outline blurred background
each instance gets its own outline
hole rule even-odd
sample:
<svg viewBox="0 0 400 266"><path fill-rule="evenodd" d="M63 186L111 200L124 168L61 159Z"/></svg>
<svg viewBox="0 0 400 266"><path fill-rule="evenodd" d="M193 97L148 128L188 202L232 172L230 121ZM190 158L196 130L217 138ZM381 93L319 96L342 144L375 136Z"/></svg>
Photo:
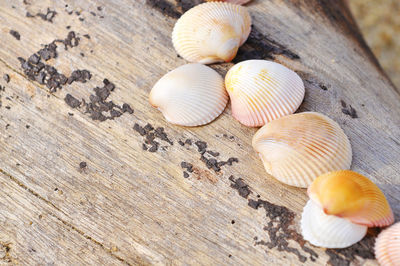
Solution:
<svg viewBox="0 0 400 266"><path fill-rule="evenodd" d="M391 79L397 88L400 88L400 0L349 0L350 8L368 44Z"/></svg>

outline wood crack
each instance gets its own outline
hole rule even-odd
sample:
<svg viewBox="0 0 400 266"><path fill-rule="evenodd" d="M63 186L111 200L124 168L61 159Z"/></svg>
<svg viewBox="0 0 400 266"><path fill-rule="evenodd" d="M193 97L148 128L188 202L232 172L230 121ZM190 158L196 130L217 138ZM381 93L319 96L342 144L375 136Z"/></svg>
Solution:
<svg viewBox="0 0 400 266"><path fill-rule="evenodd" d="M111 249L106 247L100 242L76 227L70 223L57 216L57 215L51 212L47 213L59 221L65 226L72 230L91 242L98 246L107 253L118 260L127 265L132 265L128 262L123 258L113 253ZM47 204L54 208L58 211L62 213L66 216L68 216L54 204L50 201L46 199L36 192L27 186L19 180L13 176L2 169L0 167L0 173L6 176L12 181L25 190L37 198L43 201Z"/></svg>

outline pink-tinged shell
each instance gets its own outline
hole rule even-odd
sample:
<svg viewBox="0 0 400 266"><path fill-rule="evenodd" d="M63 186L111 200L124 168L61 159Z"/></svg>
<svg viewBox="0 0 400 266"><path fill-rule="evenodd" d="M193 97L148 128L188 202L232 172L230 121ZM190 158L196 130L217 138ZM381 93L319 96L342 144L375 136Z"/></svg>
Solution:
<svg viewBox="0 0 400 266"><path fill-rule="evenodd" d="M290 115L279 118L268 123L257 131L253 138L252 143L253 148L259 155L264 165L266 172L285 184L298 187L308 187L313 181L317 177L327 172L343 169L349 169L352 161L352 152L350 143L347 137L338 124L327 116L314 112L304 112Z"/></svg>
<svg viewBox="0 0 400 266"><path fill-rule="evenodd" d="M201 64L186 64L175 69L169 72L165 75L155 84L150 93L149 100L152 106L156 107L161 111L168 122L179 125L186 126L198 126L206 124L218 117L224 110L228 101L228 96L224 87L223 79L216 71L209 67Z"/></svg>
<svg viewBox="0 0 400 266"><path fill-rule="evenodd" d="M376 240L375 247L375 254L376 258L380 264L380 265L385 266L400 266L400 222L398 222L381 232L378 236Z"/></svg>
<svg viewBox="0 0 400 266"><path fill-rule="evenodd" d="M293 71L280 64L271 61L263 60L248 60L237 64L230 69L225 78L225 85L230 97L232 104L232 116L244 125L251 127L258 127L278 118L294 113L303 101L305 90L303 82L299 76Z"/></svg>
<svg viewBox="0 0 400 266"><path fill-rule="evenodd" d="M175 49L180 56L189 61L205 64L209 64L219 62L230 62L236 55L239 48L247 39L251 30L251 18L246 8L242 6L223 2L211 2L198 5L187 11L175 24L172 34L172 41Z"/></svg>
<svg viewBox="0 0 400 266"><path fill-rule="evenodd" d="M304 239L316 246L328 248L346 248L360 241L366 234L368 227L366 226L355 224L346 219L331 215L325 214L321 207L311 200L309 200L303 210L301 221L301 231Z"/></svg>
<svg viewBox="0 0 400 266"><path fill-rule="evenodd" d="M205 0L208 2L225 2L239 5L243 5L251 1L252 0Z"/></svg>

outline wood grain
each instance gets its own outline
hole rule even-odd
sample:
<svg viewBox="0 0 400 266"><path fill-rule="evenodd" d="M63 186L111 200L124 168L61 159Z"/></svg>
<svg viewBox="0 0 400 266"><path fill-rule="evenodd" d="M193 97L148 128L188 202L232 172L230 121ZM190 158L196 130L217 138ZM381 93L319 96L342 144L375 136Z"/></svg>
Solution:
<svg viewBox="0 0 400 266"><path fill-rule="evenodd" d="M298 237L300 213L307 199L305 190L288 187L267 176L250 143L256 129L243 127L231 117L229 106L215 122L203 127L184 128L167 124L160 113L148 105L148 94L153 84L166 72L185 63L183 59L177 57L170 40L171 31L177 17L195 1L83 1L74 0L67 3L60 1L9 1L0 3L0 72L9 74L11 82L0 81L5 90L1 91L0 124L0 175L1 179L0 261L23 264L55 263L60 264L203 264L325 264L374 263L371 259L373 239L371 235L350 250L338 251L313 247ZM353 151L353 169L367 175L382 188L389 200L398 221L400 214L400 115L400 96L379 66L362 39L345 5L319 0L307 2L293 0L255 1L248 5L253 19L253 34L239 53L236 61L253 58L269 58L288 66L303 77L306 87L306 98L299 111L311 110L326 114L339 123L351 140ZM79 45L65 51L61 45L57 48L58 56L46 62L68 77L75 69L87 69L94 75L88 83L72 83L51 94L45 86L30 80L24 73L16 57L26 58L55 39L64 39L72 29L81 37ZM66 93L88 100L93 88L101 85L105 77L117 86L108 98L119 105L127 102L135 110L133 115L125 113L121 117L103 122L95 121L82 109L73 109L64 102ZM159 149L155 153L141 149L146 138L133 129L135 123L144 126L149 122L154 128L163 127L173 145L161 140ZM219 152L218 161L225 161L232 157L238 158L239 162L223 166L219 173L206 167L194 141L205 141L209 150ZM26 13L46 12L47 7L57 12L52 23L37 17L26 17ZM195 170L187 179L183 177L182 161L192 163ZM358 118L353 118L343 113L342 101L356 110ZM232 64L213 65L223 75ZM247 205L259 199L265 201L256 209ZM180 146L178 140L193 139L192 145ZM244 181L241 186L228 179L231 175ZM12 29L21 34L19 42L8 32ZM80 162L87 162L87 167L80 169ZM90 39L82 36L89 33Z"/></svg>

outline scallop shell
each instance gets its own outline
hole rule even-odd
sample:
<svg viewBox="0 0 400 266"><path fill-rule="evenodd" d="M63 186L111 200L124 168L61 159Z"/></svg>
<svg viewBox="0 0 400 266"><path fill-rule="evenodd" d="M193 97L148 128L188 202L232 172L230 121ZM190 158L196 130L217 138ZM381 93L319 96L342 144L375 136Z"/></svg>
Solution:
<svg viewBox="0 0 400 266"><path fill-rule="evenodd" d="M251 1L252 0L205 0L208 2L225 2L234 4L241 5L245 4Z"/></svg>
<svg viewBox="0 0 400 266"><path fill-rule="evenodd" d="M378 236L376 240L375 247L375 255L380 265L385 266L400 266L400 221L387 229L381 232Z"/></svg>
<svg viewBox="0 0 400 266"><path fill-rule="evenodd" d="M343 170L324 174L315 179L308 189L308 193L311 199L321 205L325 213L331 215L335 215L349 220L355 223L371 227L391 225L394 221L393 213L382 191L370 180L366 177L358 173L348 170Z"/></svg>
<svg viewBox="0 0 400 266"><path fill-rule="evenodd" d="M262 126L267 123L278 118L294 113L297 110L304 98L305 90L304 85L300 77L293 71L280 64L265 60L248 60L237 64L230 69L225 78L225 85L231 99L232 105L232 116L244 125L252 127Z"/></svg>
<svg viewBox="0 0 400 266"><path fill-rule="evenodd" d="M326 116L315 112L305 112L286 116L270 122L257 131L252 140L252 146L259 155L268 174L273 176L280 181L286 184L298 187L308 187L316 177L327 172L342 169L347 169L351 166L352 154L350 142L338 124Z"/></svg>
<svg viewBox="0 0 400 266"><path fill-rule="evenodd" d="M150 103L161 111L168 122L179 125L186 126L197 126L206 124L212 121L222 113L228 101L228 96L224 87L223 78L215 71L209 67L201 64L186 64L171 71L161 78L153 87L150 94Z"/></svg>
<svg viewBox="0 0 400 266"><path fill-rule="evenodd" d="M352 223L349 220L332 215L326 215L323 211L320 206L319 206L311 200L309 200L303 210L301 221L301 231L304 239L316 246L328 248L343 248L348 247L358 242L366 235L368 227Z"/></svg>
<svg viewBox="0 0 400 266"><path fill-rule="evenodd" d="M175 24L172 34L172 42L178 54L188 61L208 64L218 62L229 62L235 57L239 47L247 40L251 30L251 18L246 8L238 5L221 2L210 2L196 6L185 13Z"/></svg>

